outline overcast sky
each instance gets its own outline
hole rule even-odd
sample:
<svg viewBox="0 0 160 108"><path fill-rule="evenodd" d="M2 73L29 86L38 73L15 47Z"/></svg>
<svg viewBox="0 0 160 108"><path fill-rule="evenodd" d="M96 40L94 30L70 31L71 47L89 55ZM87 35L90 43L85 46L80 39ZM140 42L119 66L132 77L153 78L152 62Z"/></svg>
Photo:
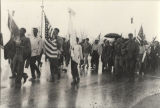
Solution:
<svg viewBox="0 0 160 108"><path fill-rule="evenodd" d="M73 19L73 26L79 35L82 32L86 32L87 36L93 39L96 38L99 33L103 33L101 34L104 35L112 32L122 34L125 38L129 32L134 32L136 30L137 35L141 25L143 26L144 32L146 35L147 40L152 40L153 36L157 36L158 40L160 40L160 1L74 1L76 2L70 1L58 1L44 0L45 12L49 20L53 27L57 27L60 28L60 35L64 36L67 34L68 30L68 20L69 22L68 8L72 8L76 13L76 14ZM31 33L31 29L34 27L40 27L41 23L41 0L2 0L2 32L4 35L4 42L7 42L10 36L9 35L9 31L7 26L8 10L7 12L8 8L10 11L15 10L15 13L14 18L16 22L19 27L24 27L27 29L27 33ZM132 26L130 20L132 16L134 19Z"/></svg>

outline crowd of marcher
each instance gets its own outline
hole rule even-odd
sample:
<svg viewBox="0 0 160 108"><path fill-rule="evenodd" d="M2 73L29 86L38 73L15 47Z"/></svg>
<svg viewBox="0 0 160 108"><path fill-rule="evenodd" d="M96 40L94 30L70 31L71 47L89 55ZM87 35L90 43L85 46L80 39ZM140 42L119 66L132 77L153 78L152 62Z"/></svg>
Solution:
<svg viewBox="0 0 160 108"><path fill-rule="evenodd" d="M4 47L4 58L9 61L10 66L12 74L10 78L14 78L16 87L21 87L22 77L24 80L24 84L27 80L28 76L24 71L24 68L30 67L31 72L31 76L30 81L34 81L36 79L40 79L41 75L40 67L42 67L43 63L41 60L43 53L45 56L45 61L49 61L50 67L51 77L49 81L54 82L57 74L58 81L61 77L61 71L67 72L67 69L62 68L64 64L66 67L71 66L71 73L73 78L72 85L80 83L79 69L77 68L88 69L89 67L96 72L98 72L99 66L99 61L103 62L102 63L102 73L108 73L113 74L114 78L118 79L119 78L125 76L131 81L133 81L135 77L135 74L139 74L141 79L147 72L155 73L159 66L160 62L160 46L159 42L154 40L150 43L144 41L139 43L133 35L132 33L129 33L127 39L123 38L124 37L116 38L112 43L108 39L104 39L101 45L100 40L96 39L92 45L89 41L89 38L84 39L80 42L77 36L75 44L71 44L69 39L63 38L59 36L59 29L55 28L53 32L53 36L45 39L55 47L51 47L55 54L53 57L49 57L45 54L51 52L47 52L45 45L49 45L46 47L50 47L49 44L44 44L44 41L38 33L39 32L37 28L33 28L33 36L27 37L25 36L26 30L24 27L19 30L19 36L12 36L8 43ZM91 55L91 61L87 58ZM3 44L0 45L3 46Z"/></svg>
<svg viewBox="0 0 160 108"><path fill-rule="evenodd" d="M108 71L109 73L112 72L115 76L116 79L125 76L129 78L129 80L133 81L135 77L136 74L138 74L141 79L146 73L153 73L153 74L157 71L159 66L160 66L160 45L158 41L155 41L155 40L150 43L147 43L145 40L141 42L138 42L136 38L134 38L132 33L130 33L129 35L128 33L128 38L126 39L122 37L117 39L113 42L111 44L108 40L104 40L104 42L102 45L102 53L101 57L102 65L102 72Z"/></svg>

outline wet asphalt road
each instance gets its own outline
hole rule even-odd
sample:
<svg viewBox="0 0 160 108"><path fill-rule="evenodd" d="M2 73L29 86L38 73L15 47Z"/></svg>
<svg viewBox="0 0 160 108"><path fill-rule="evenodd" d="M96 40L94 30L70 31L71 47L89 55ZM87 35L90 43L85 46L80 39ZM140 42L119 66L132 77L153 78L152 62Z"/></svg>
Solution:
<svg viewBox="0 0 160 108"><path fill-rule="evenodd" d="M24 84L20 90L14 88L14 81L9 78L10 74L10 69L7 63L3 64L2 69L1 97L0 108L160 108L160 78L158 74L156 77L149 75L145 76L143 80L138 80L138 77L134 82L130 82L127 78L122 78L119 80L113 80L112 75L108 74L102 74L101 70L101 63L98 74L94 73L89 69L83 72L82 71L81 80L79 86L74 87L70 84L72 80L70 69L69 68L67 73L62 73L62 77L61 80L57 80L53 83L46 80L50 77L49 68L49 62L43 62L43 66L41 70L42 75L40 80L37 80L33 82L28 81ZM24 69L29 75L30 79L30 69Z"/></svg>

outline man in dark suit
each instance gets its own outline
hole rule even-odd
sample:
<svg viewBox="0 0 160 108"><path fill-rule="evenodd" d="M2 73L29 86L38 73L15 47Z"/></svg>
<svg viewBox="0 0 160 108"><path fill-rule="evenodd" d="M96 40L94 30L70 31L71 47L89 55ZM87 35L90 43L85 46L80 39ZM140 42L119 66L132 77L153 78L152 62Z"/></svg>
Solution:
<svg viewBox="0 0 160 108"><path fill-rule="evenodd" d="M126 48L127 53L126 58L127 56L127 61L126 65L127 71L129 75L130 81L133 81L134 80L134 76L136 65L135 66L136 62L136 61L138 57L139 49L138 45L133 38L133 34L131 33L128 34L129 39L126 44L127 45Z"/></svg>

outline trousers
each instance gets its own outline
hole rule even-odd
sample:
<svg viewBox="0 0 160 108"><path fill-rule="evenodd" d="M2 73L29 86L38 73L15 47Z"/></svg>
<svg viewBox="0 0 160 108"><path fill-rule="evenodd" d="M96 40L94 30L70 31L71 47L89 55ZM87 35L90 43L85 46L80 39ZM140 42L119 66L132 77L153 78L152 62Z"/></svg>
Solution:
<svg viewBox="0 0 160 108"><path fill-rule="evenodd" d="M126 66L128 74L130 79L134 79L135 70L136 64L136 59L135 58L133 59L127 59L127 63Z"/></svg>
<svg viewBox="0 0 160 108"><path fill-rule="evenodd" d="M89 54L88 53L84 53L84 64L88 66L89 65L88 62L88 56Z"/></svg>
<svg viewBox="0 0 160 108"><path fill-rule="evenodd" d="M50 64L51 78L54 79L54 75L57 73L60 78L60 75L59 66L58 59L56 58L49 58Z"/></svg>
<svg viewBox="0 0 160 108"><path fill-rule="evenodd" d="M73 79L73 80L77 80L78 77L79 79L78 67L77 68L78 64L79 63L77 63L71 59L71 72Z"/></svg>
<svg viewBox="0 0 160 108"><path fill-rule="evenodd" d="M24 60L22 55L15 55L13 59L13 71L15 72L16 76L15 82L16 84L20 84L21 85L22 76L23 78L25 74L24 71L24 66L25 60Z"/></svg>
<svg viewBox="0 0 160 108"><path fill-rule="evenodd" d="M93 51L91 61L91 66L92 68L95 63L96 66L96 71L98 71L99 63L99 56L98 51Z"/></svg>
<svg viewBox="0 0 160 108"><path fill-rule="evenodd" d="M30 62L30 66L32 78L36 78L35 73L36 70L37 74L37 75L41 76L39 75L41 74L39 69L37 65L36 64L37 59L38 61L38 56L33 56L32 58L31 56Z"/></svg>

